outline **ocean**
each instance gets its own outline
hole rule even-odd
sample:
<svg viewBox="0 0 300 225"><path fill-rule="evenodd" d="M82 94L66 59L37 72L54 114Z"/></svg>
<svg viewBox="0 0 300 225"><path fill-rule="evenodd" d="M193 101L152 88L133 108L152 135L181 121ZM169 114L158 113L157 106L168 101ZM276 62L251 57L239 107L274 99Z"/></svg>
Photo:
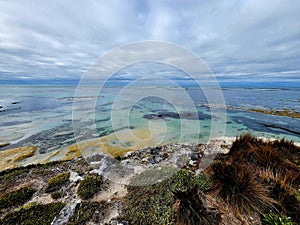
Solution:
<svg viewBox="0 0 300 225"><path fill-rule="evenodd" d="M292 141L300 142L300 118L295 118L268 114L260 112L271 112L287 110L298 113L300 112L300 89L295 87L274 88L268 87L223 87L219 90L222 95L224 105L211 104L207 97L207 93L198 87L157 87L153 86L145 87L132 87L125 90L124 86L115 86L111 85L100 90L98 86L82 86L78 92L78 86L48 85L0 85L0 142L11 144L0 149L2 150L14 147L36 145L41 153L57 149L87 139L106 136L123 130L129 132L133 131L146 130L150 131L146 138L151 138L159 144L174 142L207 142L211 139L221 136L236 137L243 133L251 133L256 136L270 138L285 138ZM127 141L109 140L114 144L130 147L134 139L129 137ZM149 142L145 141L145 146Z"/></svg>

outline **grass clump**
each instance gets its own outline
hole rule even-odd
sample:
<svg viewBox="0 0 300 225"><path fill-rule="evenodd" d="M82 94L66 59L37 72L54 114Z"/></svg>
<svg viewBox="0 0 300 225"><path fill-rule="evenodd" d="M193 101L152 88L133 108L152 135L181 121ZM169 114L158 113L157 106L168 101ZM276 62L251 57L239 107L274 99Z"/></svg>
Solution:
<svg viewBox="0 0 300 225"><path fill-rule="evenodd" d="M40 164L39 166L44 169L49 169L55 166L57 166L61 165L61 166L66 164L68 162L66 161L51 161L53 162L48 162L44 164Z"/></svg>
<svg viewBox="0 0 300 225"><path fill-rule="evenodd" d="M245 134L236 139L231 148L229 154L225 158L232 161L236 161L242 164L245 163L252 164L257 167L261 169L270 168L278 172L287 170L296 174L299 173L300 148L294 145L294 143L286 140L285 139L273 141L264 141L256 138L249 134Z"/></svg>
<svg viewBox="0 0 300 225"><path fill-rule="evenodd" d="M259 212L268 210L273 208L276 201L269 197L269 190L260 182L256 179L257 175L248 167L237 163L219 162L213 165L214 174L213 177L214 183L213 188L217 196L221 197L231 208L233 211L239 215L248 215L254 212Z"/></svg>
<svg viewBox="0 0 300 225"><path fill-rule="evenodd" d="M267 225L294 225L294 224L291 219L291 218L284 215L281 217L280 215L276 214L275 213L271 211L271 212L267 214L263 214L262 217L262 224Z"/></svg>
<svg viewBox="0 0 300 225"><path fill-rule="evenodd" d="M217 220L212 220L212 218L207 217L207 210L205 204L202 202L199 193L206 191L210 180L204 175L197 176L187 170L180 170L171 177L155 184L142 186L129 186L125 202L126 206L126 220L129 220L133 224L141 224L145 225L149 224L180 224L180 222L184 222L184 224L193 224L192 221L197 222L208 220L211 224L215 224ZM145 173L148 174L147 171L139 175L144 177ZM141 180L138 176L136 179ZM192 223L185 223L188 221Z"/></svg>
<svg viewBox="0 0 300 225"><path fill-rule="evenodd" d="M101 204L96 202L84 202L77 205L73 214L70 218L68 222L68 225L78 225L85 224L92 219L93 219L94 216L96 211L98 211L99 212L101 208ZM92 221L95 222L100 222L98 221Z"/></svg>
<svg viewBox="0 0 300 225"><path fill-rule="evenodd" d="M48 182L48 186L46 190L46 192L52 192L57 191L65 184L69 181L70 173L68 172L63 172L51 178Z"/></svg>
<svg viewBox="0 0 300 225"><path fill-rule="evenodd" d="M233 144L228 154L221 154L217 156L217 163L211 166L212 172L213 185L218 197L220 197L232 207L238 214L265 213L274 210L280 211L289 217L294 221L300 221L300 204L297 198L297 191L300 186L300 168L299 164L300 158L300 148L294 145L294 143L286 140L266 141L256 138L249 134L245 134L237 138Z"/></svg>
<svg viewBox="0 0 300 225"><path fill-rule="evenodd" d="M30 187L24 187L22 188L21 188L12 192L10 192L0 197L0 209L3 209L8 208L14 206L18 206L23 204L29 200L36 191L36 190Z"/></svg>
<svg viewBox="0 0 300 225"><path fill-rule="evenodd" d="M0 219L0 225L14 225L18 224L27 225L47 225L51 224L51 223L55 217L62 209L65 205L64 203L60 202L54 202L56 203L45 204L47 205L37 204L32 206L28 208L22 208L18 211L10 212L12 213L7 214L4 218Z"/></svg>
<svg viewBox="0 0 300 225"><path fill-rule="evenodd" d="M103 177L97 174L92 174L94 175L88 175L84 180L80 181L77 192L81 199L82 198L83 200L87 200L93 197L96 193L100 191L101 187L102 182L103 183Z"/></svg>

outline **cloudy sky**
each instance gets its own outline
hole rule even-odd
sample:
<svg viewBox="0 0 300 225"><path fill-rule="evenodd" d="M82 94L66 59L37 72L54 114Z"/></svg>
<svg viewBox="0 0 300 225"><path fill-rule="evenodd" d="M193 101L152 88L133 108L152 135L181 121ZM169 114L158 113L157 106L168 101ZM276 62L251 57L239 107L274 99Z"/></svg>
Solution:
<svg viewBox="0 0 300 225"><path fill-rule="evenodd" d="M3 83L7 80L78 80L91 64L102 55L111 49L127 43L145 40L159 40L173 42L194 52L206 62L220 80L232 80L264 82L299 82L300 78L300 0L213 0L206 1L194 0L108 0L73 1L61 0L0 0L0 79Z"/></svg>

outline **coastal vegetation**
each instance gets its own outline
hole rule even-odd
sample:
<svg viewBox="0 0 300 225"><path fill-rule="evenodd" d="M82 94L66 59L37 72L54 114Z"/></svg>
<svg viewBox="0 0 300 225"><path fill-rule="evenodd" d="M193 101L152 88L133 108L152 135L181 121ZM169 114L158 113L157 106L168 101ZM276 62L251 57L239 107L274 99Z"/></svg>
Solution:
<svg viewBox="0 0 300 225"><path fill-rule="evenodd" d="M185 221L190 220L198 224L200 224L195 222L206 221L202 217L208 216L207 212L199 201L198 197L194 198L197 194L196 190L201 191L203 196L208 187L209 179L203 174L196 176L191 172L187 170L179 170L175 175L168 179L150 186L128 186L128 193L126 199L126 219L130 221L133 224L175 224L176 217L186 225ZM147 177L148 174L142 173L136 179L140 177ZM172 207L177 203L177 208ZM200 210L204 208L204 212Z"/></svg>
<svg viewBox="0 0 300 225"><path fill-rule="evenodd" d="M63 172L51 178L48 182L48 186L46 190L46 192L51 192L58 191L63 185L69 181L70 173L68 172Z"/></svg>
<svg viewBox="0 0 300 225"><path fill-rule="evenodd" d="M51 224L51 223L54 218L61 210L65 205L64 203L60 202L53 202L53 203L42 205L44 204L33 204L32 206L28 207L23 207L19 210L8 213L5 217L0 220L0 225L11 225L22 224L26 225L41 224L39 225Z"/></svg>
<svg viewBox="0 0 300 225"><path fill-rule="evenodd" d="M103 210L104 205L103 203L93 202L84 202L79 204L78 204L75 209L74 214L71 216L69 220L68 225L77 225L84 224L88 221L92 219L96 211L96 213L101 211L101 209ZM94 220L93 222L99 223L101 221Z"/></svg>
<svg viewBox="0 0 300 225"><path fill-rule="evenodd" d="M224 217L226 213L237 218L244 223L248 224L252 224L252 218L259 218L257 220L265 224L297 224L300 220L300 202L297 198L300 185L300 168L299 170L300 149L291 142L285 140L267 141L253 137L249 134L245 134L237 139L233 144L228 154L219 154L211 165L199 175L193 174L189 172L193 179L203 179L203 177L207 177L209 181L204 189L196 185L190 185L190 182L185 182L184 188L177 192L172 191L172 185L178 185L178 181L187 179L185 172L182 171L170 179L154 185L145 187L129 187L126 201L127 211L127 218L134 224L184 224L218 224L220 221L220 214ZM203 199L204 195L206 199L214 199L217 203L214 208L207 200L205 205ZM280 223L273 221L281 221Z"/></svg>
<svg viewBox="0 0 300 225"><path fill-rule="evenodd" d="M300 220L300 148L290 141L284 140L267 141L248 134L244 134L236 139L223 153L219 153L206 169L200 171L199 167L205 150L204 145L184 145L185 150L190 147L192 153L186 164L180 167L166 166L156 166L158 162L162 162L178 151L183 151L182 145L169 145L177 148L165 147L142 149L123 158L118 162L134 160L143 164L148 163L149 168L133 177L130 184L118 186L98 175L84 159L78 158L67 161L54 162L6 170L0 173L0 224L50 224L61 211L64 206L76 203L66 217L62 214L69 225L94 223L98 224L104 221L126 221L122 224L178 224L182 225L203 224L251 224L274 225L298 225ZM156 158L162 161L150 160ZM119 191L125 194L119 196ZM224 142L220 143L223 147Z"/></svg>
<svg viewBox="0 0 300 225"><path fill-rule="evenodd" d="M281 217L277 214L271 211L271 212L267 214L262 214L263 218L262 220L263 224L272 225L293 225L293 223L290 217L285 216Z"/></svg>
<svg viewBox="0 0 300 225"><path fill-rule="evenodd" d="M16 190L8 193L0 197L0 210L14 206L18 206L23 204L29 200L36 191L35 189L34 189L30 186L25 186L27 187L23 187Z"/></svg>
<svg viewBox="0 0 300 225"><path fill-rule="evenodd" d="M102 176L101 176L97 174L91 174L93 175L88 175L84 180L80 181L77 192L80 197L81 198L85 200L92 198L96 193L100 191L103 180Z"/></svg>

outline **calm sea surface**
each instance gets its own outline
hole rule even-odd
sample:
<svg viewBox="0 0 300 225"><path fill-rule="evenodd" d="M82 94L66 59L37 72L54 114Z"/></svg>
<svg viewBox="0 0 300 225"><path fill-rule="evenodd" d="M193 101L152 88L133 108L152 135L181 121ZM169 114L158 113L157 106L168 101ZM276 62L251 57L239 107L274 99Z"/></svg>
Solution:
<svg viewBox="0 0 300 225"><path fill-rule="evenodd" d="M236 136L246 132L250 132L257 136L281 138L300 142L300 119L249 112L246 110L253 109L278 110L289 110L300 112L300 89L294 88L222 88L222 96L227 109L220 105L210 105L204 93L198 88L185 88L183 93L182 89L161 87L138 87L122 92L123 87L107 87L100 91L98 87L92 86L81 87L81 92L76 94L76 86L18 85L0 85L0 141L10 142L12 146L19 146L34 143L46 148L55 145L70 144L74 139L72 131L80 128L80 140L107 135L113 132L125 129L153 128L153 132L158 132L163 138L163 143L178 141L180 137L185 136L185 141L207 141L209 137L221 135ZM185 107L188 96L193 104ZM181 104L177 107L170 99ZM211 107L218 113L212 114Z"/></svg>

